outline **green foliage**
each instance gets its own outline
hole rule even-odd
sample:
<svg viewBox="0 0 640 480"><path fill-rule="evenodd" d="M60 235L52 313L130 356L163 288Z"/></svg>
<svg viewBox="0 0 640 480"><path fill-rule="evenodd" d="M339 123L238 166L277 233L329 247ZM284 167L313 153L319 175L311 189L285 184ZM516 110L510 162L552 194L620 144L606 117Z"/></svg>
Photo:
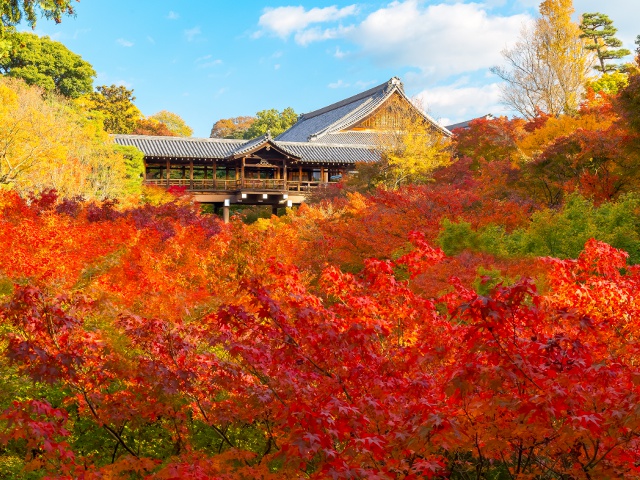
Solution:
<svg viewBox="0 0 640 480"><path fill-rule="evenodd" d="M445 218L442 222L442 229L437 239L437 241L447 256L455 256L465 250L480 251L490 253L496 255L503 255L506 253L502 244L505 234L503 226L490 225L479 231L473 230L471 224L463 221L457 222L453 222Z"/></svg>
<svg viewBox="0 0 640 480"><path fill-rule="evenodd" d="M273 137L278 136L296 123L298 116L292 108L289 107L279 112L275 109L264 110L257 112L256 119L247 130L244 134L244 139L251 139L265 134L269 131Z"/></svg>
<svg viewBox="0 0 640 480"><path fill-rule="evenodd" d="M89 112L93 116L102 120L105 130L110 133L117 134L130 134L135 128L142 114L134 104L135 98L132 91L123 86L118 86L114 85L108 86L103 85L96 88L98 92L94 92L83 98L79 99L80 106Z"/></svg>
<svg viewBox="0 0 640 480"><path fill-rule="evenodd" d="M144 153L133 146L123 146L115 144L114 147L116 152L122 154L125 164L126 175L125 188L125 192L130 195L140 195L142 192L142 180L144 177L145 172L144 161Z"/></svg>
<svg viewBox="0 0 640 480"><path fill-rule="evenodd" d="M628 75L619 71L615 71L613 72L604 74L600 77L589 83L588 86L592 88L595 93L599 93L603 92L609 95L616 95L628 85L629 79Z"/></svg>
<svg viewBox="0 0 640 480"><path fill-rule="evenodd" d="M603 73L612 73L618 70L619 66L614 64L606 63L609 60L616 60L625 57L631 53L628 49L620 48L623 42L614 36L618 29L613 26L613 22L607 15L600 13L585 13L582 17L582 21L580 28L583 32L579 37L588 39L591 43L588 43L585 48L594 52L597 56L600 63L593 68Z"/></svg>
<svg viewBox="0 0 640 480"><path fill-rule="evenodd" d="M640 264L640 197L636 194L628 194L615 201L595 207L591 201L577 195L571 195L561 210L545 209L533 214L530 224L507 235L502 226L490 225L474 231L468 222L455 222L445 219L442 224L442 230L438 238L438 242L447 255L456 255L465 250L484 252L503 257L541 256L551 256L559 258L577 258L587 241L592 238L605 242L629 253L629 263Z"/></svg>
<svg viewBox="0 0 640 480"><path fill-rule="evenodd" d="M14 26L24 20L30 27L35 27L39 12L47 19L51 19L60 24L63 15L74 15L74 10L72 4L72 0L46 0L42 1L26 0L0 0L0 35L6 27Z"/></svg>
<svg viewBox="0 0 640 480"><path fill-rule="evenodd" d="M4 56L0 55L0 73L13 77L23 79L28 85L37 85L47 92L54 92L69 98L77 98L91 92L93 88L93 78L97 75L92 66L78 55L67 49L62 43L54 41L47 37L40 37L30 32L5 34L4 42L10 45Z"/></svg>

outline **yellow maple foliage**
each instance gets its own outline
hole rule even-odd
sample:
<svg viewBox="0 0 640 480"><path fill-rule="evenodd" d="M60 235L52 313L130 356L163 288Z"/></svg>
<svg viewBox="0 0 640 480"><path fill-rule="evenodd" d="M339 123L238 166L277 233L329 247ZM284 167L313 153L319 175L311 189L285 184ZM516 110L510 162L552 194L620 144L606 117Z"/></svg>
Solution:
<svg viewBox="0 0 640 480"><path fill-rule="evenodd" d="M88 199L98 199L122 197L127 193L128 182L140 180L128 178L127 166L122 154L114 152L112 141L97 122L88 120L71 105L56 97L50 96L45 97L40 89L28 86L20 80L0 77L0 186L16 190L23 194L54 189L63 197L81 196Z"/></svg>

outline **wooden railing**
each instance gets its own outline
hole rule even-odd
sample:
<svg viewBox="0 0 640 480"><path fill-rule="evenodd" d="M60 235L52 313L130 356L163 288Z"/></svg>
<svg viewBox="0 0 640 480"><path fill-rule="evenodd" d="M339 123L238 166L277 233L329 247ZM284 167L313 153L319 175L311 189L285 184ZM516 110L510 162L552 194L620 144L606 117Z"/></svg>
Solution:
<svg viewBox="0 0 640 480"><path fill-rule="evenodd" d="M300 192L307 192L327 185L326 183L315 181L286 181L283 179L235 179L231 180L225 179L173 179L149 179L145 180L145 184L166 187L174 186L185 187L189 190L200 191L212 190L217 191L230 191L246 189L253 190L270 190Z"/></svg>

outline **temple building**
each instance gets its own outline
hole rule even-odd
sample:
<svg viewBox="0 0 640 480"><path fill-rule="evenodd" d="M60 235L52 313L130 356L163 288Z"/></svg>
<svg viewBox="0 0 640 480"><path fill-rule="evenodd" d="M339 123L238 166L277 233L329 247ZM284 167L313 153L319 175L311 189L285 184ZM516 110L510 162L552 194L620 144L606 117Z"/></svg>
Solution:
<svg viewBox="0 0 640 480"><path fill-rule="evenodd" d="M146 184L164 186L185 186L200 203L210 203L222 208L224 218L228 220L228 206L234 204L269 205L276 211L278 207L302 203L309 192L332 182L337 182L359 162L377 162L380 158L379 137L386 131L397 129L399 124L398 111L409 110L415 115L419 115L444 136L451 137L451 132L414 106L405 94L401 81L395 77L385 83L336 103L300 116L296 124L275 138L269 134L249 140L147 136L141 135L114 135L117 144L134 146L144 153Z"/></svg>

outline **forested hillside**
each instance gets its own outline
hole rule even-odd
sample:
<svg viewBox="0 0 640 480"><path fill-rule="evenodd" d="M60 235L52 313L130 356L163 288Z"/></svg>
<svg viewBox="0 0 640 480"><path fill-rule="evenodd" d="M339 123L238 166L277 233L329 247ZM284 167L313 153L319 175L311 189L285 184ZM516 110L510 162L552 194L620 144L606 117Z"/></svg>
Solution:
<svg viewBox="0 0 640 480"><path fill-rule="evenodd" d="M93 88L91 67L83 64L84 80L67 95L46 74L26 76L7 66L0 80L0 478L17 479L232 479L321 478L344 479L599 479L640 478L640 36L634 63L610 64L624 57L609 36L609 51L594 39L608 18L587 13L580 29L570 22L570 2L546 0L529 38L543 38L550 30L566 32L555 47L570 50L581 40L597 71L562 99L540 96L534 106L522 104L522 116L476 119L446 142L441 137L416 154L415 140L374 165L360 165L338 184L319 189L303 205L278 216L254 219L254 211L238 212L227 225L196 203L186 190L144 186L142 153L113 145L111 132L187 136L192 133L179 116L166 111L145 118L135 106L131 89L116 85ZM252 122L218 121L216 135L238 137L269 126L267 117L295 119L293 111L267 111ZM21 20L2 11L6 37L0 37L0 63L21 53L13 42L42 42L8 28ZM517 97L515 72L499 68L514 103ZM43 12L56 20L71 8L70 2L57 2ZM437 159L422 168L415 159Z"/></svg>

